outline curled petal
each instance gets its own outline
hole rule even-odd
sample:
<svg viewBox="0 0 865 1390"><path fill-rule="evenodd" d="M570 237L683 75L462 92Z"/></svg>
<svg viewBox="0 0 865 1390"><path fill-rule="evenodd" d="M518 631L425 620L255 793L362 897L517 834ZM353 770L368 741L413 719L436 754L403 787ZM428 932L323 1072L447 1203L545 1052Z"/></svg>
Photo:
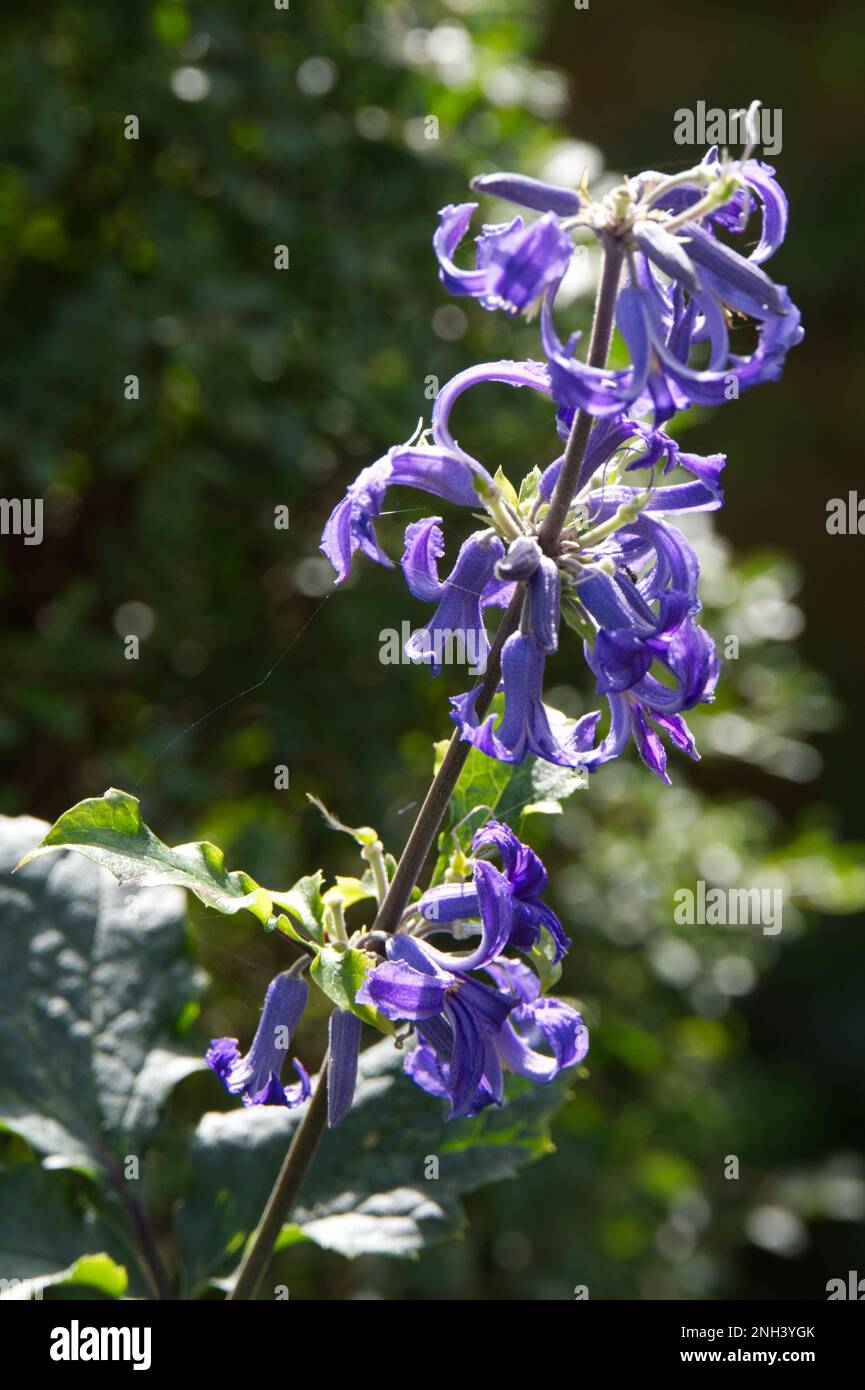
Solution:
<svg viewBox="0 0 865 1390"><path fill-rule="evenodd" d="M589 1045L588 1032L580 1014L560 1000L547 997L523 1006L515 1012L514 1021L505 1023L497 1040L498 1049L504 1064L508 1069L542 1084L550 1082L563 1070L581 1063L587 1054ZM539 1052L531 1045L538 1042L545 1044L550 1050L550 1055Z"/></svg>
<svg viewBox="0 0 865 1390"><path fill-rule="evenodd" d="M443 587L438 575L437 561L443 556L445 548L440 516L423 519L408 526L405 533L405 548L401 564L406 583L411 593L421 601L436 602L440 599Z"/></svg>
<svg viewBox="0 0 865 1390"><path fill-rule="evenodd" d="M381 547L376 536L374 522L381 513L387 489L392 486L414 487L459 505L474 507L479 500L474 479L479 478L481 487L493 487L492 481L485 469L467 455L452 448L426 445L406 445L391 450L387 455L363 470L349 487L345 496L335 507L324 528L321 548L337 572L337 584L348 578L354 553L360 549L377 563L392 568L392 563Z"/></svg>
<svg viewBox="0 0 865 1390"><path fill-rule="evenodd" d="M440 587L436 612L425 627L412 634L406 645L406 652L411 658L427 662L435 676L440 673L446 653L454 641L462 645L456 656L464 655L478 672L485 668L489 645L482 614L482 597L489 582L493 579L495 566L504 554L503 543L491 530L470 536L461 548L451 575ZM418 595L432 590L431 573L421 556L419 563L420 582ZM423 543L434 533L418 531L413 538L411 556L415 542ZM405 555L410 556L409 545Z"/></svg>
<svg viewBox="0 0 865 1390"><path fill-rule="evenodd" d="M476 860L474 864L474 888L482 926L481 940L475 949L462 956L440 951L428 945L424 947L426 954L438 967L463 974L482 967L501 953L510 940L513 918L513 908L511 887L506 876L485 860Z"/></svg>
<svg viewBox="0 0 865 1390"><path fill-rule="evenodd" d="M450 413L454 404L461 394L472 387L487 382L503 383L518 387L528 387L547 395L551 394L551 382L546 363L529 360L523 361L502 360L497 362L483 363L467 369L450 379L440 390L435 401L432 417L432 433L436 444L456 453L462 458L468 458L458 447L451 436L449 425Z"/></svg>
<svg viewBox="0 0 865 1390"><path fill-rule="evenodd" d="M472 842L472 848L475 852L487 846L494 846L501 855L504 871L516 896L537 896L545 890L548 880L547 872L540 858L532 848L521 841L510 827L502 822L491 820L475 833Z"/></svg>

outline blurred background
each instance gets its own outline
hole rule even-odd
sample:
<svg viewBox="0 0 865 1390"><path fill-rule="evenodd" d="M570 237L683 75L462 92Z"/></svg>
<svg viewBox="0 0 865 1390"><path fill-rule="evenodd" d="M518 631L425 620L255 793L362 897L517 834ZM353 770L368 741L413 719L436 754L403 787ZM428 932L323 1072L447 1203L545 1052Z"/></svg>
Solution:
<svg viewBox="0 0 865 1390"><path fill-rule="evenodd" d="M826 534L826 502L862 485L862 12L845 3L692 5L518 0L270 5L259 0L75 0L6 13L0 66L0 279L4 325L3 496L45 498L44 542L0 541L2 812L48 818L113 784L139 795L146 819L169 843L209 837L262 883L281 888L309 870L355 873L350 844L328 833L304 796L313 791L350 823L373 823L397 853L430 773L430 740L447 736L446 696L466 687L459 668L434 681L413 667L381 665L379 632L422 617L397 576L362 561L340 592L317 548L322 523L350 480L429 415L429 387L476 361L537 353L535 330L445 296L429 248L437 208L464 199L470 174L509 166L575 184L586 166L595 188L628 171L684 168L703 153L674 145L674 111L701 102L731 110L757 97L783 115L783 151L773 159L792 203L791 234L771 270L801 304L807 335L780 383L685 420L689 449L729 454L726 510L692 529L703 560L707 624L717 640L738 636L740 657L726 665L717 706L692 721L704 761L675 760L668 790L632 761L605 769L560 817L534 817L533 835L551 870L551 898L575 940L561 988L581 1002L593 1032L590 1072L555 1122L555 1152L523 1176L470 1198L465 1237L410 1264L364 1258L351 1264L303 1244L281 1255L293 1297L566 1299L583 1283L595 1298L825 1298L826 1280L865 1270L862 979L862 626L862 537ZM248 1034L283 947L245 921L193 914L195 939L213 984L193 1035ZM548 407L490 386L459 405L460 442L514 479L557 453ZM784 888L783 933L674 925L673 893L696 883ZM161 1154L163 1174L182 1163L189 1118L222 1102L206 1076L181 1086ZM550 699L572 714L593 706L576 640L549 664ZM594 266L586 256L568 288L570 327L586 326ZM381 535L393 555L418 499L404 493ZM300 1047L311 1066L322 1047L322 1012ZM275 767L289 768L290 789L275 789ZM275 247L288 248L289 269L274 269ZM141 643L137 662L123 655L129 634ZM278 507L290 508L290 529L274 527ZM452 546L465 519L445 517Z"/></svg>

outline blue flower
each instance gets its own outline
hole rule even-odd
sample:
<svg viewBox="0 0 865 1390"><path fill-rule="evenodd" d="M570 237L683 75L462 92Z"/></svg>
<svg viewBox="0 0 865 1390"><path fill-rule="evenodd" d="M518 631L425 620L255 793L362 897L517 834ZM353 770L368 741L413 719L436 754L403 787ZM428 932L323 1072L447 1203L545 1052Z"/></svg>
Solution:
<svg viewBox="0 0 865 1390"><path fill-rule="evenodd" d="M411 1017L419 1041L404 1063L404 1070L424 1091L448 1101L447 1119L475 1115L491 1104L501 1104L504 1097L504 1071L510 1071L543 1085L552 1082L564 1069L580 1064L588 1053L588 1032L579 1013L559 999L542 996L539 981L527 965L499 956L482 967L495 986L450 976L450 983L429 956L428 947L408 937L394 937L392 954L406 965L400 976L401 1001L394 1003L392 1017ZM379 1000L389 997L390 985L377 981L370 993ZM446 1001L435 1011L430 979L435 979ZM386 963L372 973L371 980L389 970Z"/></svg>
<svg viewBox="0 0 865 1390"><path fill-rule="evenodd" d="M421 443L394 448L385 456L362 471L348 489L346 495L333 511L324 528L321 548L337 572L337 582L343 582L348 576L354 554L359 548L377 563L391 568L393 563L380 547L373 523L381 514L387 488L398 485L421 489L445 500L467 507L477 506L478 496L474 483L476 475L490 488L493 482L481 465L452 450Z"/></svg>
<svg viewBox="0 0 865 1390"><path fill-rule="evenodd" d="M495 1048L505 1069L541 1084L548 1084L563 1070L581 1063L588 1053L589 1035L581 1015L569 1005L554 997L542 995L539 981L533 971L521 962L502 957L485 969L501 991L514 997L515 1003L495 1038ZM548 1048L550 1052L538 1052L539 1045Z"/></svg>
<svg viewBox="0 0 865 1390"><path fill-rule="evenodd" d="M773 282L761 267L782 243L787 228L787 200L770 167L750 158L721 164L715 149L692 172L670 178L651 170L641 173L602 203L589 206L581 193L504 172L474 180L476 189L543 212L544 246L525 257L535 272L532 290L547 279L541 327L554 398L564 409L580 408L598 416L615 415L630 407L637 415L653 409L656 425L692 404L718 404L761 382L778 379L788 350L802 340L800 317L785 288ZM558 234L578 224L622 242L627 254L627 277L617 302L617 322L630 356L630 366L619 369L589 367L575 356L579 333L561 343L553 322L553 307L562 276L553 277L555 219L566 219ZM745 255L724 242L719 234L741 236L758 209L763 217L758 245ZM728 329L735 316L750 320L757 340L747 355L732 350ZM479 260L487 255L485 239L517 237L518 218L510 229L489 228L482 239ZM474 205L446 210L462 224L449 223L460 240ZM455 292L485 294L483 272L478 269L476 287L451 285Z"/></svg>
<svg viewBox="0 0 865 1390"><path fill-rule="evenodd" d="M439 580L437 564L445 549L438 516L410 524L406 531L402 569L409 589L415 597L438 605L431 621L412 635L405 647L407 654L429 664L434 676L439 674L447 644L456 637L462 645L462 654L466 655L477 672L485 670L489 646L481 610L489 603L507 603L508 589L495 582L495 565L504 554L504 545L492 530L475 533L464 542L451 573L445 581Z"/></svg>
<svg viewBox="0 0 865 1390"><path fill-rule="evenodd" d="M654 707L631 692L612 694L606 696L610 711L609 731L599 744L594 743L596 728L601 716L601 711L594 711L579 719L570 737L570 743L578 752L581 764L591 772L624 752L632 737L642 761L666 784L671 784L666 771L666 752L658 731L665 733L675 746L694 760L699 760L693 737L681 714L668 712ZM705 698L712 699L711 692Z"/></svg>
<svg viewBox="0 0 865 1390"><path fill-rule="evenodd" d="M328 1126L332 1128L339 1124L351 1107L356 1086L361 1032L362 1027L360 1019L349 1010L334 1009L329 1018L328 1037L327 1093L328 1107Z"/></svg>
<svg viewBox="0 0 865 1390"><path fill-rule="evenodd" d="M451 699L451 717L459 729L461 737L491 757L507 763L521 763L528 753L565 767L576 767L580 762L574 750L557 738L552 729L542 701L542 690L545 656L531 633L516 632L506 640L501 652L502 689L504 693L504 709L497 727L495 713L491 713L481 722L476 708L481 686Z"/></svg>
<svg viewBox="0 0 865 1390"><path fill-rule="evenodd" d="M501 852L506 875L484 860L475 860L473 885L445 885L424 895L416 907L436 926L457 920L462 913L482 917L481 942L465 955L447 953L403 932L388 939L388 959L368 973L356 1001L373 1006L391 1020L413 1022L419 1042L404 1064L406 1072L426 1091L448 1100L447 1118L475 1115L490 1104L503 1102L505 1069L543 1083L549 1082L563 1069L584 1060L589 1040L580 1015L562 1001L542 997L539 983L529 968L500 954L505 946L528 927L536 938L539 924L561 926L536 896L547 885L546 873L539 858L505 826L493 821L474 838L477 848L493 843ZM474 971L483 971L492 984L472 978Z"/></svg>
<svg viewBox="0 0 865 1390"><path fill-rule="evenodd" d="M574 252L574 243L561 229L555 216L549 212L526 227L518 216L511 223L485 227L477 240L476 269L462 270L454 262L453 257L466 232L478 204L468 203L445 207L440 213L440 223L433 240L442 282L452 294L476 297L485 308L515 314L531 307L551 285L561 280Z"/></svg>
<svg viewBox="0 0 865 1390"><path fill-rule="evenodd" d="M413 1021L419 1036L448 1062L447 1093L450 1103L448 1118L472 1114L495 1098L501 1099L501 1077L492 1040L515 1002L496 990L471 978L464 969L446 968L439 963L440 956L428 946L402 933L388 939L388 961L370 971L357 996L358 1002L372 1005L392 1021ZM474 965L485 964L498 952L492 951L486 960L482 954Z"/></svg>
<svg viewBox="0 0 865 1390"><path fill-rule="evenodd" d="M699 256L701 289L688 289L685 275L667 285L659 281L646 253L635 253L633 279L620 293L615 314L632 363L616 370L591 367L574 356L579 334L562 344L555 331L552 315L554 291L547 294L541 318L542 341L547 355L554 397L561 406L584 409L595 415L611 415L630 408L638 415L651 408L657 425L692 404L719 405L742 391L780 376L788 350L803 339L799 312L783 287L777 286L755 265L714 240L699 227L689 227L688 264ZM749 355L732 353L726 317L732 311L753 319L758 343ZM709 360L706 366L694 366L694 350L708 342Z"/></svg>
<svg viewBox="0 0 865 1390"><path fill-rule="evenodd" d="M555 946L555 958L559 960L571 944L557 916L540 898L548 883L547 872L539 856L504 823L491 820L476 833L471 844L474 854L488 847L494 847L500 854L511 897L511 921L506 944L519 950L529 950L538 942L542 928L549 930ZM416 909L427 922L440 925L478 919L483 916L482 900L488 889L485 875L488 867L483 860L474 859L472 883L444 883L427 890L417 902Z"/></svg>
<svg viewBox="0 0 865 1390"><path fill-rule="evenodd" d="M291 1038L304 1009L308 995L308 986L303 979L282 973L276 976L268 987L259 1024L248 1053L241 1057L237 1039L225 1037L212 1040L205 1059L230 1094L241 1096L244 1105L282 1105L294 1109L311 1094L308 1073L296 1058L293 1063L300 1079L292 1086L284 1087L280 1079Z"/></svg>

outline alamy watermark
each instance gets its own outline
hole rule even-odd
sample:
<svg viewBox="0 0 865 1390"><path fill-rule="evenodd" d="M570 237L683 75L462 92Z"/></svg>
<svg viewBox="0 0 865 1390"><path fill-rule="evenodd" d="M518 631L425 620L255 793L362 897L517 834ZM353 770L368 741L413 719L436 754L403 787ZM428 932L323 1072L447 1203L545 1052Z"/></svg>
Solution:
<svg viewBox="0 0 865 1390"><path fill-rule="evenodd" d="M43 499L19 498L0 498L0 535L10 535L23 536L25 545L40 545L43 538L43 514L44 506Z"/></svg>
<svg viewBox="0 0 865 1390"><path fill-rule="evenodd" d="M695 889L683 887L675 890L673 896L674 905L673 920L678 925L761 926L763 935L776 935L782 930L783 894L781 888L707 888L705 881L699 880Z"/></svg>
<svg viewBox="0 0 865 1390"><path fill-rule="evenodd" d="M151 1342L152 1330L148 1327L110 1327L80 1326L78 1319L72 1319L70 1327L57 1326L52 1330L49 1354L52 1361L131 1361L135 1370L148 1370L151 1364Z"/></svg>
<svg viewBox="0 0 865 1390"><path fill-rule="evenodd" d="M727 110L707 106L706 101L698 101L695 109L679 108L674 113L674 141L680 145L716 145L727 148L742 145L748 146L761 145L764 155L774 156L781 153L782 145L782 113L779 107L771 110L758 108Z"/></svg>
<svg viewBox="0 0 865 1390"><path fill-rule="evenodd" d="M379 658L382 664L429 664L439 667L447 665L466 665L472 675L483 675L486 670L489 647L484 633L478 628L452 630L439 628L432 632L427 628L413 629L409 621L403 620L400 632L393 628L382 629L379 634L380 645Z"/></svg>

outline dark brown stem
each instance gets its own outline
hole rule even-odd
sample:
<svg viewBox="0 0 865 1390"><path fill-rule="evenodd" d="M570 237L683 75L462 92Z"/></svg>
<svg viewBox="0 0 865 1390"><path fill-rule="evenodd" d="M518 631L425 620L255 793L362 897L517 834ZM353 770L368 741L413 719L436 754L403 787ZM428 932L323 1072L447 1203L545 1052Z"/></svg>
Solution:
<svg viewBox="0 0 865 1390"><path fill-rule="evenodd" d="M175 1297L170 1280L159 1253L148 1217L141 1203L129 1191L128 1184L119 1165L114 1157L106 1152L104 1159L112 1183L126 1212L133 1229L155 1292L160 1300L171 1301Z"/></svg>
<svg viewBox="0 0 865 1390"><path fill-rule="evenodd" d="M241 1263L233 1289L227 1296L228 1300L244 1300L253 1298L264 1274L278 1236L298 1196L324 1130L327 1117L327 1075L328 1055L327 1051L322 1062L319 1077L311 1100L290 1145L260 1221Z"/></svg>

